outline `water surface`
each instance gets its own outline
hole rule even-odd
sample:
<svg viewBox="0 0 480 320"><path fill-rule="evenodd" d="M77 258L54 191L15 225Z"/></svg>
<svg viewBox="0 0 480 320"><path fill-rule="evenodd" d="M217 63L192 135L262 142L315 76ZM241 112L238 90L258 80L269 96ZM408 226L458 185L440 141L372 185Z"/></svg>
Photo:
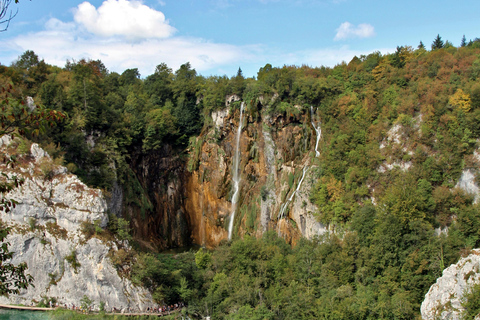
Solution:
<svg viewBox="0 0 480 320"><path fill-rule="evenodd" d="M48 313L43 312L39 311L14 310L12 310L14 309L0 309L0 320L46 320L50 319Z"/></svg>

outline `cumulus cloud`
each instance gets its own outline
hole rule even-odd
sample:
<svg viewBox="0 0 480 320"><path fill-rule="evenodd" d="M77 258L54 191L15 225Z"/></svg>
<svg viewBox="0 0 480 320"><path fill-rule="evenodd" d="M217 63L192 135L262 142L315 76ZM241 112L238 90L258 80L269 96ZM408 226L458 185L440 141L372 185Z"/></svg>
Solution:
<svg viewBox="0 0 480 320"><path fill-rule="evenodd" d="M106 37L115 36L124 36L125 38L135 40L149 38L169 38L176 30L168 22L162 12L155 10L143 4L137 0L105 0L97 10L91 3L86 1L80 4L74 11L74 20L88 31L98 36Z"/></svg>
<svg viewBox="0 0 480 320"><path fill-rule="evenodd" d="M78 60L83 58L95 60L99 59L112 71L121 72L129 68L138 68L141 74L145 76L152 74L159 63L165 62L169 67L176 69L182 64L188 62L199 72L205 71L224 65L234 65L238 67L238 63L252 59L258 50L257 46L238 46L220 43L213 43L203 39L183 37L153 38L129 43L124 41L122 37L101 37L87 33L74 23L64 23L56 19L50 19L46 24L45 29L39 32L23 35L10 39L0 40L0 56L9 56L10 61L14 60L17 56L26 50L32 50L47 62L54 65L63 66L67 60Z"/></svg>
<svg viewBox="0 0 480 320"><path fill-rule="evenodd" d="M338 29L336 29L337 32L334 38L335 41L348 39L351 38L366 38L371 37L375 35L374 27L369 24L360 24L356 26L348 22L343 22Z"/></svg>

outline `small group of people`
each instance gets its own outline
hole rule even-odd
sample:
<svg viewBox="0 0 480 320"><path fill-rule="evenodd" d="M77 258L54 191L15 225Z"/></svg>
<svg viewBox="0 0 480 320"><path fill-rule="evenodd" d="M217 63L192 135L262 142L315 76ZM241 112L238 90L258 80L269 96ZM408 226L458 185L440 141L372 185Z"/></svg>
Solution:
<svg viewBox="0 0 480 320"><path fill-rule="evenodd" d="M178 310L186 306L184 302L179 302L174 304L169 305L165 305L151 308L149 306L145 311L146 313L159 314L163 315L170 314L170 312ZM134 309L130 307L122 309L114 307L113 306L109 312L116 313L138 313L138 310L134 310ZM64 308L76 311L87 311L81 309L83 308L72 303L65 303L60 306ZM53 304L50 300L49 304L50 308L55 307L59 307L59 303ZM88 311L91 311L91 307Z"/></svg>
<svg viewBox="0 0 480 320"><path fill-rule="evenodd" d="M149 313L154 313L167 314L171 312L182 308L185 307L185 303L184 302L180 302L170 305L165 305L154 308L147 307L146 312Z"/></svg>

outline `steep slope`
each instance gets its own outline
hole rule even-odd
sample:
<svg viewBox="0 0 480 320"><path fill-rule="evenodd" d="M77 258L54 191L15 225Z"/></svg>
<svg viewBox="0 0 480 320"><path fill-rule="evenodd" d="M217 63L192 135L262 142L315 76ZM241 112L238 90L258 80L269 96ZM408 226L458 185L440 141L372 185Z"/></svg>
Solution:
<svg viewBox="0 0 480 320"><path fill-rule="evenodd" d="M133 286L130 281L119 276L109 257L118 248L113 241L103 241L97 238L91 238L84 233L87 228L101 228L106 226L108 219L106 212L107 206L101 191L89 188L74 175L68 174L66 168L55 165L50 157L36 144L32 144L29 153L20 156L14 170L1 165L2 172L17 175L24 178L24 184L5 196L15 200L19 203L11 212L1 212L0 216L4 224L12 228L7 240L10 244L10 251L15 252L12 263L26 262L28 266L28 273L34 277L34 287L30 287L19 294L0 298L1 303L9 303L30 305L45 299L54 298L62 305L80 305L80 301L85 295L94 302L94 307L98 308L100 302L104 302L108 311L113 307L120 309L127 308L142 309L153 304L150 294L144 289ZM18 140L12 141L9 136L4 136L0 141L2 153L18 152Z"/></svg>
<svg viewBox="0 0 480 320"><path fill-rule="evenodd" d="M268 230L276 230L290 242L294 242L302 236L311 237L322 234L327 229L316 221L312 213L316 211L308 196L314 183L314 173L319 164L315 157L316 131L312 126L309 111L297 105L295 114L290 114L285 117L280 115L273 118L256 110L263 106L247 104L243 128L240 137L240 195L236 214L233 223L233 236L238 237L248 233L258 236ZM227 232L232 216L233 179L233 162L240 112L238 102L223 109L212 113L212 122L203 132L192 145L190 155L190 167L192 174L188 179L186 193L186 210L193 224L192 236L196 243L209 246L215 246L222 240L227 238Z"/></svg>

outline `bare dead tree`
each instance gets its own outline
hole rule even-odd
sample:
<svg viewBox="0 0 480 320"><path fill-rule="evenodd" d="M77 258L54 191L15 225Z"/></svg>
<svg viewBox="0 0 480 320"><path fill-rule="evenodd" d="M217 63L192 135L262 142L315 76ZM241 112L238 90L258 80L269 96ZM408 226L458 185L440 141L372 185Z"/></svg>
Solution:
<svg viewBox="0 0 480 320"><path fill-rule="evenodd" d="M18 8L14 11L10 9L9 11L9 7L12 2L12 0L0 0L0 32L3 32L7 30L9 26L10 21L17 15L18 11ZM15 0L15 3L18 3L19 0Z"/></svg>

